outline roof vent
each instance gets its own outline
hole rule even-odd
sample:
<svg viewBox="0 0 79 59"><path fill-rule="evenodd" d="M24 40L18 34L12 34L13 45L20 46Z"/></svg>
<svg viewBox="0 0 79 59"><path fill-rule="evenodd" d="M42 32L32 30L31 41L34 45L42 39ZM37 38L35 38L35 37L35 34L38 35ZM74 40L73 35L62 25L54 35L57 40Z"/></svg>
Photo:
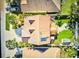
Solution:
<svg viewBox="0 0 79 59"><path fill-rule="evenodd" d="M31 24L36 20L29 20L29 23Z"/></svg>
<svg viewBox="0 0 79 59"><path fill-rule="evenodd" d="M36 30L33 29L29 29L30 34L31 34Z"/></svg>

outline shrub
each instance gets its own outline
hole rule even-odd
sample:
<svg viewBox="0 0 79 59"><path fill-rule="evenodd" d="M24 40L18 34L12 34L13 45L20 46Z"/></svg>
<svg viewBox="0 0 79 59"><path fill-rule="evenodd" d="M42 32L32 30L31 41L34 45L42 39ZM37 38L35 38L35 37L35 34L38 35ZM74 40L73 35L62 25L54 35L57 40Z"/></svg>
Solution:
<svg viewBox="0 0 79 59"><path fill-rule="evenodd" d="M71 47L65 46L66 47L61 47L60 56L60 57L67 58L72 58L76 56L76 49Z"/></svg>
<svg viewBox="0 0 79 59"><path fill-rule="evenodd" d="M6 47L9 49L14 49L16 47L17 43L15 39L11 40L7 40L6 43Z"/></svg>
<svg viewBox="0 0 79 59"><path fill-rule="evenodd" d="M6 47L9 49L13 49L17 47L21 48L28 47L33 47L33 45L26 42L17 42L16 39L12 39L14 40L7 40L6 43Z"/></svg>

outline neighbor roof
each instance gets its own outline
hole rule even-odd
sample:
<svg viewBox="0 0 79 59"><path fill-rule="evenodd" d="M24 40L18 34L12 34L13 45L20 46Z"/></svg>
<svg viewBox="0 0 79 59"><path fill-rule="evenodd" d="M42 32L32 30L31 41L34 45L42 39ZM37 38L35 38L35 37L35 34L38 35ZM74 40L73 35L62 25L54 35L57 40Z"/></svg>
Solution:
<svg viewBox="0 0 79 59"><path fill-rule="evenodd" d="M60 0L21 0L21 11L25 13L28 12L34 12L32 13L36 12L34 13L41 12L59 12L60 10Z"/></svg>
<svg viewBox="0 0 79 59"><path fill-rule="evenodd" d="M57 48L53 47L49 48L48 46L48 49L44 52L41 53L40 51L32 49L27 48L23 48L23 58L30 58L28 57L33 58L41 58L39 57L44 58L59 58L60 56L60 48L55 47ZM41 51L42 49L45 50L43 49L45 48L41 47L38 49L42 48ZM37 46L37 48L38 48L38 47Z"/></svg>
<svg viewBox="0 0 79 59"><path fill-rule="evenodd" d="M21 4L27 4L27 0L21 0Z"/></svg>

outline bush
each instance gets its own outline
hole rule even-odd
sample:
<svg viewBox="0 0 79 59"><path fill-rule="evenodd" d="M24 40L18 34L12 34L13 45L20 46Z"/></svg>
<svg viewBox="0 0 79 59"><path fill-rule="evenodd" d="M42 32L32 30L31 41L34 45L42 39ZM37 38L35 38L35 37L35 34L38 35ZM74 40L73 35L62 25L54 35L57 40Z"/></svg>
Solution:
<svg viewBox="0 0 79 59"><path fill-rule="evenodd" d="M17 43L15 39L11 40L7 40L6 43L6 47L9 49L14 49L17 45Z"/></svg>
<svg viewBox="0 0 79 59"><path fill-rule="evenodd" d="M16 39L12 39L14 40L7 40L6 43L6 47L9 49L13 49L17 47L21 48L28 47L33 47L33 45L26 42L16 42Z"/></svg>
<svg viewBox="0 0 79 59"><path fill-rule="evenodd" d="M10 23L12 24L12 28L15 29L20 28L24 23L24 18L23 14L17 14L19 15L13 14L10 16Z"/></svg>
<svg viewBox="0 0 79 59"><path fill-rule="evenodd" d="M26 42L19 42L18 45L20 48L28 47L32 47L33 45Z"/></svg>
<svg viewBox="0 0 79 59"><path fill-rule="evenodd" d="M66 23L68 24L70 20L71 19L59 19L61 20L57 19L56 18L56 23L58 26L62 26L65 22Z"/></svg>
<svg viewBox="0 0 79 59"><path fill-rule="evenodd" d="M61 27L63 23L61 22L63 21L58 21L57 25L60 27Z"/></svg>
<svg viewBox="0 0 79 59"><path fill-rule="evenodd" d="M71 47L65 46L66 47L61 47L60 56L60 57L65 58L74 58L76 55L76 49Z"/></svg>

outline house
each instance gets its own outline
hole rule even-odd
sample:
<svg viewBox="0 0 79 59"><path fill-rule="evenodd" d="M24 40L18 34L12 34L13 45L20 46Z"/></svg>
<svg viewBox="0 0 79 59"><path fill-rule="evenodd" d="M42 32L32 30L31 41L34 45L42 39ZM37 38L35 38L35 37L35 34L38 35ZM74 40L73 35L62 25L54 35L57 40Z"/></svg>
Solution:
<svg viewBox="0 0 79 59"><path fill-rule="evenodd" d="M20 2L21 8L21 12L26 13L37 13L44 12L48 13L59 12L60 10L60 0L21 0L21 4Z"/></svg>
<svg viewBox="0 0 79 59"><path fill-rule="evenodd" d="M51 21L51 17L47 15L37 15L35 16L30 16L24 17L24 23L22 31L22 40L23 42L27 42L35 45L39 45L50 44L51 39L50 35L51 37L51 32L53 36L54 35L57 33L57 27L53 22L52 25L50 19ZM20 7L21 5L21 12L26 13L42 13L42 12L46 13L59 12L60 10L60 0L21 0Z"/></svg>
<svg viewBox="0 0 79 59"><path fill-rule="evenodd" d="M22 33L22 40L23 42L27 42L32 44L37 45L49 44L50 42L50 16L46 15L38 15L34 16L29 16L24 18L24 24L22 28L23 28Z"/></svg>

